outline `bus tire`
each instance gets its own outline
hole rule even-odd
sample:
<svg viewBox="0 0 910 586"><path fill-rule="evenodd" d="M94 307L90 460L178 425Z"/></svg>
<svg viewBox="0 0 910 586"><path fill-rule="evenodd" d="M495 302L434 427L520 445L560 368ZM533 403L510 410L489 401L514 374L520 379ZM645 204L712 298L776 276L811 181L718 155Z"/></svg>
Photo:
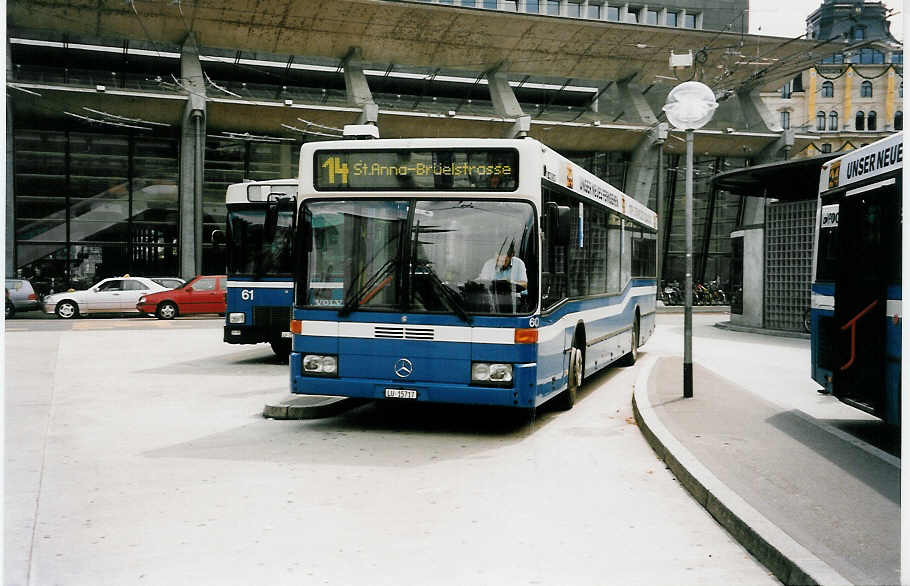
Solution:
<svg viewBox="0 0 910 586"><path fill-rule="evenodd" d="M156 311L156 318L163 320L173 320L179 314L177 305L170 301L166 301L159 304Z"/></svg>
<svg viewBox="0 0 910 586"><path fill-rule="evenodd" d="M632 343L630 352L621 357L619 364L621 366L633 366L636 362L638 355L638 351L640 335L640 320L637 314L633 325L632 336Z"/></svg>
<svg viewBox="0 0 910 586"><path fill-rule="evenodd" d="M570 349L569 356L569 362L567 388L558 398L557 408L564 410L568 410L572 408L576 402L578 394L582 386L584 367L584 359L583 354L578 347L574 346Z"/></svg>
<svg viewBox="0 0 910 586"><path fill-rule="evenodd" d="M7 301L5 305L5 319L10 319L16 314L15 307L11 302Z"/></svg>
<svg viewBox="0 0 910 586"><path fill-rule="evenodd" d="M291 350L291 340L288 338L277 338L270 341L270 345L272 350L277 357L283 360L287 360Z"/></svg>

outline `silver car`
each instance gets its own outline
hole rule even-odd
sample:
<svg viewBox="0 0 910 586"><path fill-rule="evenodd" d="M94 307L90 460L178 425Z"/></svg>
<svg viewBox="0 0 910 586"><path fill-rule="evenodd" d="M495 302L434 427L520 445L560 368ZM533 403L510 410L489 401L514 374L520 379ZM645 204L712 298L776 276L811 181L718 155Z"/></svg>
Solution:
<svg viewBox="0 0 910 586"><path fill-rule="evenodd" d="M33 287L29 281L24 279L5 279L5 287L7 291L6 318L12 317L17 312L35 310L40 309L40 302Z"/></svg>
<svg viewBox="0 0 910 586"><path fill-rule="evenodd" d="M105 279L86 290L56 293L44 297L43 302L44 311L49 314L56 314L59 318L68 319L90 313L139 313L136 307L139 298L146 294L170 289L147 278L124 276Z"/></svg>

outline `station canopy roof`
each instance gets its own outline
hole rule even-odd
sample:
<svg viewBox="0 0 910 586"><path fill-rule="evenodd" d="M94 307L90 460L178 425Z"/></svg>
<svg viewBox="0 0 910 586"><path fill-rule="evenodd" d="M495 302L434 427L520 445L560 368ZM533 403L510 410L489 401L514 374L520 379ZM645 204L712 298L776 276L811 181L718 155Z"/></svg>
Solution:
<svg viewBox="0 0 910 586"><path fill-rule="evenodd" d="M531 135L558 149L632 151L661 115L665 96L677 83L694 78L711 86L723 100L710 125L696 134L699 154L752 157L780 137L737 102L736 92L779 84L834 50L828 42L749 35L732 30L742 24L737 20L724 32L618 23L391 0L41 0L8 0L7 7L9 38L54 42L71 49L78 43L122 49L123 56L137 48L176 63L189 32L194 33L211 87L206 94L209 128L231 128L241 119L247 131L288 137L287 125L299 126L301 119L336 127L355 121L360 108L351 104L341 81L342 61L356 47L379 111L383 136L422 136L429 118L435 136L502 136L512 123L495 112L484 76L498 66L506 73L525 114L532 116ZM88 77L79 83L71 71L66 82L43 83L35 80L23 90L42 93L43 101L23 92L12 93L16 111L31 114L54 109L96 110L178 124L186 92L167 75L154 88L139 74L132 90L129 78L103 95L90 93L102 81ZM294 75L305 67L309 82L322 76L322 84L296 85L239 83L240 75L229 67L252 60L270 63L275 78ZM693 53L695 68L670 69L670 54ZM644 96L644 103L634 103L618 89L627 80ZM668 139L664 150L681 153L683 142ZM794 149L803 149L813 137L796 135ZM50 54L37 58L54 64L60 60ZM294 107L281 108L288 99Z"/></svg>
<svg viewBox="0 0 910 586"><path fill-rule="evenodd" d="M830 50L830 43L743 34L608 22L389 0L170 0L41 0L8 0L8 27L13 35L23 31L51 31L56 38L132 39L175 50L192 30L201 46L226 50L340 59L353 47L361 47L364 65L428 67L466 71L485 71L504 63L511 74L541 76L577 80L634 80L640 84L686 81L692 74L681 71L678 79L669 67L669 54L692 50L698 63L700 80L719 92L793 76ZM740 26L740 21L730 23L730 29Z"/></svg>
<svg viewBox="0 0 910 586"><path fill-rule="evenodd" d="M818 194L820 171L824 163L844 153L833 153L812 157L758 165L714 175L712 181L715 187L737 195L748 196L767 197L787 201L815 199Z"/></svg>

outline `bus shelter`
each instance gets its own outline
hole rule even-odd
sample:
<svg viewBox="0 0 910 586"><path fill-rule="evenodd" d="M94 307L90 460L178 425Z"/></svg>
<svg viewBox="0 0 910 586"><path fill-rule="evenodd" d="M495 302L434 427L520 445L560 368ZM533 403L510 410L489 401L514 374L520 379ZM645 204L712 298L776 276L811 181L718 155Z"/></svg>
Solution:
<svg viewBox="0 0 910 586"><path fill-rule="evenodd" d="M812 275L812 249L820 171L823 163L843 153L833 153L820 156L760 165L719 174L712 179L712 187L746 197L736 229L729 235L732 251L729 295L731 311L730 325L789 332L804 332L804 318L810 306L810 286Z"/></svg>

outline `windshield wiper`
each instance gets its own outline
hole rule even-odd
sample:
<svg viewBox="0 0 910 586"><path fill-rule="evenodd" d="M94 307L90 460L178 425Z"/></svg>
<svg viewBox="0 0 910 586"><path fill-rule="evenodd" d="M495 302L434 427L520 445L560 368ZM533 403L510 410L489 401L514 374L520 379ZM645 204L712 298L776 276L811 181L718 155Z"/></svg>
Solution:
<svg viewBox="0 0 910 586"><path fill-rule="evenodd" d="M377 269L364 284L348 297L344 304L338 311L338 316L345 317L358 308L365 295L380 284L383 279L397 268L398 264L397 258L392 257Z"/></svg>
<svg viewBox="0 0 910 586"><path fill-rule="evenodd" d="M457 316L465 322L469 324L473 323L473 318L468 314L464 308L461 297L441 280L429 264L424 264L421 268L426 271L425 275L429 277L429 281L448 303Z"/></svg>

